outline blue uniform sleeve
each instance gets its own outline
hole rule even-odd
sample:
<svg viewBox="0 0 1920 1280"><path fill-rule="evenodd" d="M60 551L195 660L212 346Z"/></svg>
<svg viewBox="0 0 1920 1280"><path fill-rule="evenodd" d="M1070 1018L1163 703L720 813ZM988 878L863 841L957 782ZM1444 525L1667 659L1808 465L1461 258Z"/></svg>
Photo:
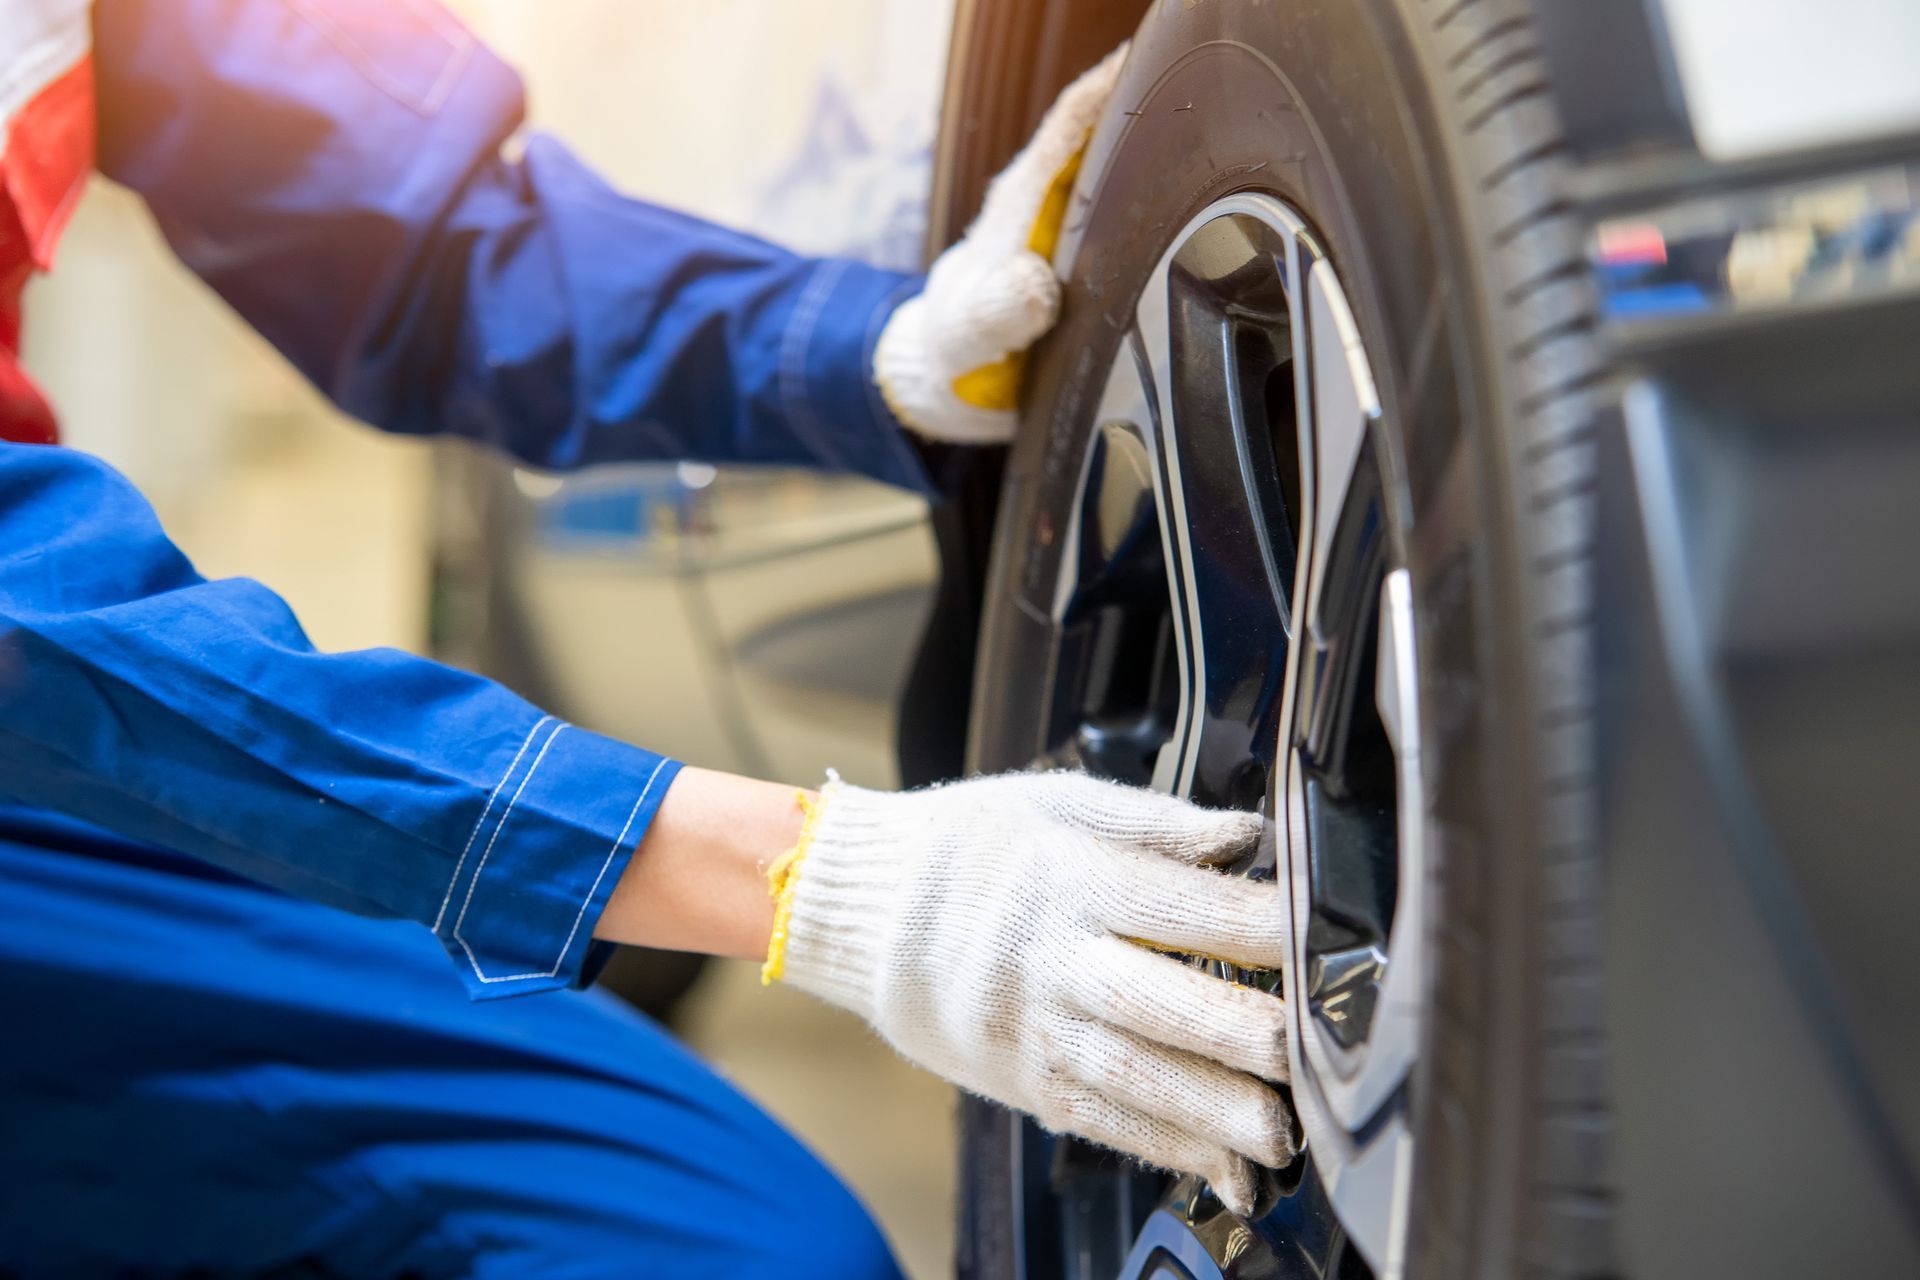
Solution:
<svg viewBox="0 0 1920 1280"><path fill-rule="evenodd" d="M802 258L755 239L614 193L555 141L536 135L510 157L524 109L520 80L433 0L98 0L95 17L102 170L142 194L177 255L346 411L390 431L466 435L546 469L641 458L796 464L851 471L922 491L931 487L920 461L870 382L878 329L916 280L846 260ZM634 121L634 128L673 128L673 121Z"/></svg>
<svg viewBox="0 0 1920 1280"><path fill-rule="evenodd" d="M188 853L300 895L362 913L416 919L441 937L474 995L503 995L568 985L592 965L591 935L613 887L678 769L674 762L555 720L491 682L394 650L324 654L313 649L286 604L253 581L206 581L165 537L145 501L102 461L52 446L0 444L0 793Z"/></svg>

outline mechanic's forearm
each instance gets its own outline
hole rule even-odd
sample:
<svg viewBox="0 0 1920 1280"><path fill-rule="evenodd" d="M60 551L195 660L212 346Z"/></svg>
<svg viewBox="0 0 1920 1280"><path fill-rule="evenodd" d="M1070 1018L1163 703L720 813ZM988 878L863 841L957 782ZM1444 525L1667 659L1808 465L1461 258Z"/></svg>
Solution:
<svg viewBox="0 0 1920 1280"><path fill-rule="evenodd" d="M130 484L101 461L70 449L0 444L0 791L328 905L431 927L476 998L562 988L578 981L590 957L584 921L598 916L616 881L611 869L649 826L679 767L672 761L549 717L496 683L390 649L331 654L315 651L286 604L258 582L201 579Z"/></svg>
<svg viewBox="0 0 1920 1280"><path fill-rule="evenodd" d="M179 258L347 412L390 431L466 435L548 470L653 459L807 465L857 471L886 482L926 491L930 482L872 386L872 339L919 278L843 259L815 260L666 208L622 197L556 141L535 134L501 154L525 113L519 77L442 13L396 21L382 5L302 4L293 18L284 0L100 0L94 7L100 168L144 197ZM416 69L454 49L430 88L376 74L379 67Z"/></svg>
<svg viewBox="0 0 1920 1280"><path fill-rule="evenodd" d="M774 907L765 884L768 865L798 840L804 817L793 787L688 767L676 778L614 891L595 933L608 941L759 960L766 954Z"/></svg>

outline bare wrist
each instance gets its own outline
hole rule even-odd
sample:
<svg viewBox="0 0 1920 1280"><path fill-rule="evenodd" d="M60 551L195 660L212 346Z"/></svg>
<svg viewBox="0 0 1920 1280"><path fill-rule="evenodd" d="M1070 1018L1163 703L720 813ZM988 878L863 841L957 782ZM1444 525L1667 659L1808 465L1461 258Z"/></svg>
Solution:
<svg viewBox="0 0 1920 1280"><path fill-rule="evenodd" d="M766 869L798 840L805 815L793 787L689 767L677 776L615 890L595 934L610 941L758 960L766 954L775 905L767 890Z"/></svg>

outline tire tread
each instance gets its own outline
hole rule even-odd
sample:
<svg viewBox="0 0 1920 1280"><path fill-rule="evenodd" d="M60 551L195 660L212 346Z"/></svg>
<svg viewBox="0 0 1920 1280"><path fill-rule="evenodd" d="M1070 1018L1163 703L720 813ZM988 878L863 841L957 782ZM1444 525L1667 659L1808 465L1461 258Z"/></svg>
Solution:
<svg viewBox="0 0 1920 1280"><path fill-rule="evenodd" d="M1595 342L1596 319L1577 216L1568 196L1564 135L1552 108L1551 87L1523 0L1457 0L1441 9L1430 2L1407 8L1425 14L1461 137L1462 184L1479 202L1479 256L1492 267L1489 309L1504 350L1514 426L1515 521L1520 521L1522 592L1530 621L1530 676L1536 775L1535 796L1539 886L1532 952L1538 957L1526 1187L1515 1262L1521 1273L1554 1280L1612 1274L1615 1200L1605 1181L1611 1135L1603 1019L1603 964L1593 680L1594 392L1607 374ZM1432 1223L1415 1245L1435 1275L1474 1271L1469 1212L1462 1218ZM1473 1133L1474 1096L1462 1093L1432 1099L1462 1133ZM1463 1083L1459 1070L1433 1073L1436 1093ZM1471 1172L1441 1168L1438 1179L1472 1185ZM1476 1034L1455 1007L1453 1039ZM1473 1147L1464 1142L1450 1154L1470 1160Z"/></svg>

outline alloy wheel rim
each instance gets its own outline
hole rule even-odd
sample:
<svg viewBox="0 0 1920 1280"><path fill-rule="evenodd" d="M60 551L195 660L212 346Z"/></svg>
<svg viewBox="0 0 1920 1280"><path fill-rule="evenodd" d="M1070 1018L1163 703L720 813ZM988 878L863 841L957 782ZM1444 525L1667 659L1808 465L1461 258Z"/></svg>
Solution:
<svg viewBox="0 0 1920 1280"><path fill-rule="evenodd" d="M1349 1239L1375 1274L1401 1274L1412 1151L1406 1093L1420 1038L1425 884L1424 790L1420 767L1415 623L1408 575L1395 540L1395 479L1369 359L1334 266L1304 219L1276 196L1246 191L1218 199L1181 228L1149 277L1107 376L1066 529L1052 621L1080 649L1055 655L1057 672L1075 671L1048 718L1074 727L1043 763L1076 765L1220 806L1262 807L1270 820L1260 852L1234 871L1274 881L1291 903L1293 962L1279 974L1222 973L1282 993L1289 1006L1292 1099L1305 1139L1305 1159L1276 1179L1256 1221L1233 1220L1190 1178L1171 1186L1120 1266L1121 1276L1212 1276L1254 1247L1313 1275ZM1143 598L1165 611L1156 632L1152 607L1126 615ZM1223 419L1235 449L1217 447Z"/></svg>

